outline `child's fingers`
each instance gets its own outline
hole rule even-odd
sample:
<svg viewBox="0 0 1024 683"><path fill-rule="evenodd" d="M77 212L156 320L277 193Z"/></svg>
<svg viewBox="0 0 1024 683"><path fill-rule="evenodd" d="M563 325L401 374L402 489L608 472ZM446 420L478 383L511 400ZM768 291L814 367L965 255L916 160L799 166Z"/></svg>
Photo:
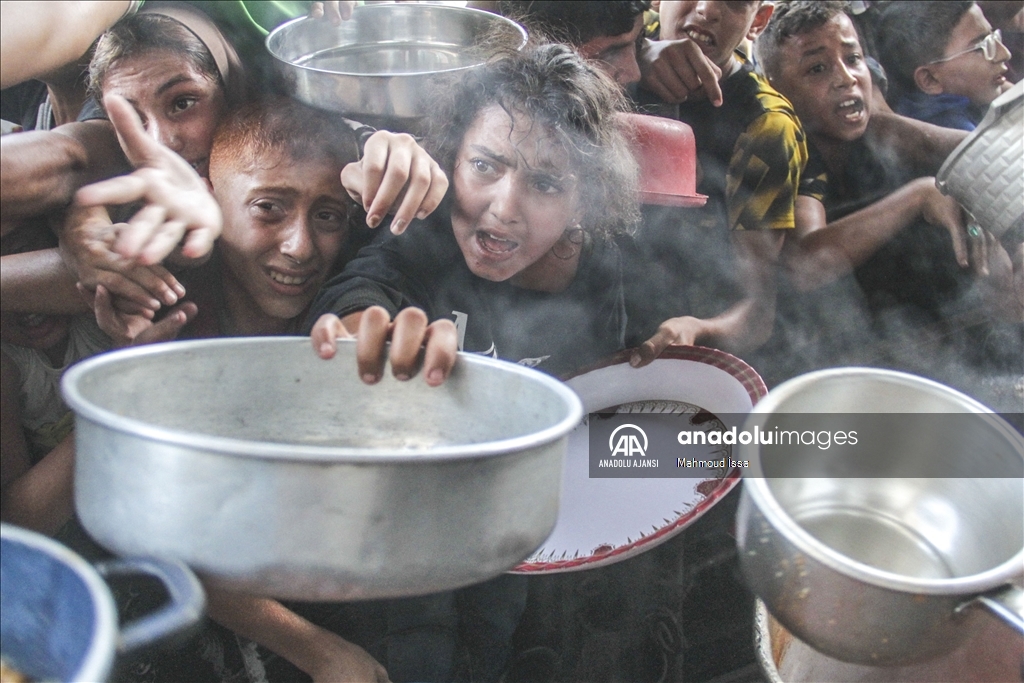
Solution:
<svg viewBox="0 0 1024 683"><path fill-rule="evenodd" d="M159 157L163 146L147 133L138 115L130 103L120 96L107 94L102 100L110 121L122 143L122 148L129 161L136 167L143 165L155 157Z"/></svg>
<svg viewBox="0 0 1024 683"><path fill-rule="evenodd" d="M373 196L363 198L371 202L368 211L368 225L371 220L377 219L382 220L398 201L404 192L412 172L413 158L412 151L407 145L397 144L390 147L386 167L383 171L379 186ZM372 182L368 177L367 182Z"/></svg>
<svg viewBox="0 0 1024 683"><path fill-rule="evenodd" d="M431 159L431 180L429 189L420 206L420 210L416 214L417 218L423 219L432 213L440 204L447 192L449 185L448 177L437 163Z"/></svg>
<svg viewBox="0 0 1024 683"><path fill-rule="evenodd" d="M389 138L380 132L376 132L365 142L363 156L359 163L359 169L362 175L362 193L363 209L368 212L367 223L369 227L376 228L385 214L369 212L385 174L385 170L388 166L389 146Z"/></svg>
<svg viewBox="0 0 1024 683"><path fill-rule="evenodd" d="M75 194L75 205L86 207L126 204L144 199L148 190L148 183L141 177L131 174L108 179L91 184L81 188Z"/></svg>
<svg viewBox="0 0 1024 683"><path fill-rule="evenodd" d="M167 213L166 209L162 206L157 204L149 204L140 209L130 220L127 224L122 224L112 249L118 254L126 258L136 258L155 233L164 223Z"/></svg>
<svg viewBox="0 0 1024 683"><path fill-rule="evenodd" d="M419 308L406 308L399 312L394 321L389 355L392 368L392 374L401 381L408 380L418 372L419 368L420 355L428 322L427 315Z"/></svg>
<svg viewBox="0 0 1024 683"><path fill-rule="evenodd" d="M382 376L385 357L385 346L391 330L390 313L380 306L372 306L364 311L360 321L357 337L357 363L359 375L366 384L375 384Z"/></svg>
<svg viewBox="0 0 1024 683"><path fill-rule="evenodd" d="M429 190L432 178L431 161L425 154L416 157L412 162L411 172L405 188L405 194L400 206L391 224L391 231L395 234L401 234L420 210L421 205Z"/></svg>
<svg viewBox="0 0 1024 683"><path fill-rule="evenodd" d="M326 360L333 358L337 350L336 340L340 338L350 338L350 334L336 315L332 314L324 314L317 320L312 329L310 335L313 348L319 357Z"/></svg>
<svg viewBox="0 0 1024 683"><path fill-rule="evenodd" d="M157 227L146 244L141 249L138 256L139 263L147 265L157 264L172 252L181 241L186 232L186 224L179 220L170 220Z"/></svg>
<svg viewBox="0 0 1024 683"><path fill-rule="evenodd" d="M175 307L160 321L150 326L138 334L133 341L131 345L139 345L174 340L186 324L198 314L198 308L193 302L186 302Z"/></svg>
<svg viewBox="0 0 1024 683"><path fill-rule="evenodd" d="M114 296L131 302L142 308L153 310L157 310L161 307L161 303L151 292L123 273L112 270L99 270L96 276L96 285L101 285Z"/></svg>
<svg viewBox="0 0 1024 683"><path fill-rule="evenodd" d="M439 386L449 377L457 357L457 344L458 336L457 329L452 321L445 319L434 322L427 327L426 334L426 347L423 363L423 370L427 384L431 386Z"/></svg>

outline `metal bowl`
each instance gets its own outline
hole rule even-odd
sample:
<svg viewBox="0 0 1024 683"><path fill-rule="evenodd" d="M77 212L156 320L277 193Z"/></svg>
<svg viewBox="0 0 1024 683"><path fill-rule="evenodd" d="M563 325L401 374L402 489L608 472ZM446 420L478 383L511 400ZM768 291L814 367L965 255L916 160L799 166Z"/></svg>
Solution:
<svg viewBox="0 0 1024 683"><path fill-rule="evenodd" d="M281 25L268 36L266 44L296 98L314 107L361 116L410 119L425 116L428 96L435 87L437 76L469 69L484 63L489 55L486 45L494 41L523 46L528 36L522 27L508 19L484 11L440 5L402 3L356 7L350 20L333 27L328 21L301 18Z"/></svg>
<svg viewBox="0 0 1024 683"><path fill-rule="evenodd" d="M433 389L420 379L400 383L387 372L379 385L367 386L357 378L354 343L341 343L334 361L317 359L306 338L248 338L172 343L120 351L85 361L65 373L64 396L77 415L75 501L83 525L99 542L121 554L178 558L221 586L292 599L342 600L426 594L482 581L515 566L543 542L555 524L567 434L583 417L579 398L564 384L529 368L472 355L461 355L448 382Z"/></svg>

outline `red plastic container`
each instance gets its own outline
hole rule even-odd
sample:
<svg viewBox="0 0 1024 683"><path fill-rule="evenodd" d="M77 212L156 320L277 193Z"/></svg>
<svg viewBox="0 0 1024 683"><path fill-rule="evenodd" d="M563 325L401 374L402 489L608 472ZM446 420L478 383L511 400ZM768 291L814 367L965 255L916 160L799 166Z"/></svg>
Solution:
<svg viewBox="0 0 1024 683"><path fill-rule="evenodd" d="M642 114L624 113L619 115L626 123L635 156L640 168L641 203L677 207L700 207L706 203L707 196L696 193L696 146L692 129L686 124L667 118Z"/></svg>

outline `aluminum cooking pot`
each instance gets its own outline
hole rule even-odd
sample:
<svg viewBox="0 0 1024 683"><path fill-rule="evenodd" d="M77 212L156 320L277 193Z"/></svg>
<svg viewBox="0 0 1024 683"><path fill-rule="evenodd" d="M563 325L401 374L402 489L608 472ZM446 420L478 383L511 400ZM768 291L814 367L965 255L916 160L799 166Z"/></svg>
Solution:
<svg viewBox="0 0 1024 683"><path fill-rule="evenodd" d="M314 355L307 338L234 338L171 343L124 350L84 361L69 370L63 379L64 397L76 413L76 505L83 525L98 541L124 555L153 554L180 559L213 582L231 588L290 599L331 600L396 597L437 592L488 579L516 565L538 547L551 532L557 516L562 465L568 433L582 418L581 402L565 384L527 367L462 353L448 381L433 389L420 378L400 383L387 370L378 385L366 386L357 377L354 342L340 342L337 357L327 362Z"/></svg>
<svg viewBox="0 0 1024 683"><path fill-rule="evenodd" d="M1011 426L972 399L938 383L903 373L867 368L843 368L806 374L780 385L755 407L743 429L773 435L818 423L858 430L858 445L828 441L819 432L801 446L740 445L738 458L748 460L736 532L746 582L787 630L817 650L842 661L875 665L892 665L924 660L955 646L976 628L974 621L992 616L969 605L985 604L1024 635L1021 592L1008 584L1024 573L1024 439Z"/></svg>
<svg viewBox="0 0 1024 683"><path fill-rule="evenodd" d="M151 559L128 559L105 562L92 566L77 554L53 540L22 528L4 524L0 528L0 644L5 661L18 671L34 680L96 683L106 680L115 657L167 637L198 622L202 617L205 600L201 585L189 569L180 563ZM133 574L147 575L158 579L168 592L170 601L165 607L119 629L117 613L112 595L102 577Z"/></svg>
<svg viewBox="0 0 1024 683"><path fill-rule="evenodd" d="M483 64L490 55L486 45L501 36L504 42L522 48L528 39L525 30L509 19L481 10L432 4L402 3L355 7L351 19L335 27L326 21L302 18L280 25L266 38L267 49L296 99L314 107L365 117L382 117L388 119L413 119L427 115L428 98L438 86L437 76L453 74Z"/></svg>

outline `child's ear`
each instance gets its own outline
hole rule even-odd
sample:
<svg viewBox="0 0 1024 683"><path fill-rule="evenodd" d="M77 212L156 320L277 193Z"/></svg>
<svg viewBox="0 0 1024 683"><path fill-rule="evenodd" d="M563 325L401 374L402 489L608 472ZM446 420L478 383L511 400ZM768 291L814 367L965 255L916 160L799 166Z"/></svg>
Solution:
<svg viewBox="0 0 1024 683"><path fill-rule="evenodd" d="M914 80L918 89L927 94L932 95L942 94L944 90L943 86L940 80L936 75L933 69L932 65L925 65L917 68L914 73Z"/></svg>
<svg viewBox="0 0 1024 683"><path fill-rule="evenodd" d="M774 11L774 4L766 2L760 5L757 10L750 28L746 34L746 38L752 41L756 39L763 31L767 25Z"/></svg>
<svg viewBox="0 0 1024 683"><path fill-rule="evenodd" d="M213 186L211 180L207 177L202 178L210 194L213 194Z"/></svg>

